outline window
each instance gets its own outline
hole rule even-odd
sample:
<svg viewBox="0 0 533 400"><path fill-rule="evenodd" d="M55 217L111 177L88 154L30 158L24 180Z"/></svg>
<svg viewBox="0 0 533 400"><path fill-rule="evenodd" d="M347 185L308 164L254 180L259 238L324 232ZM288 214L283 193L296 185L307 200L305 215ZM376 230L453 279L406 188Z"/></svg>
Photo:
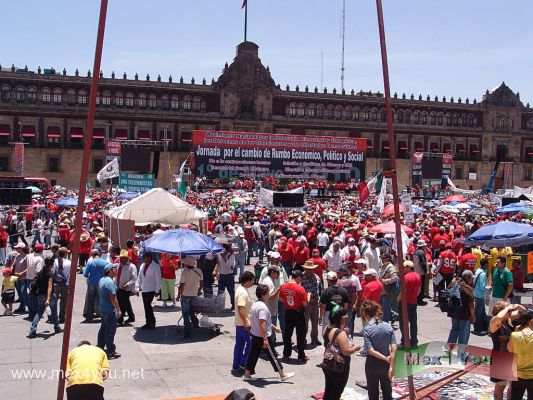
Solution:
<svg viewBox="0 0 533 400"><path fill-rule="evenodd" d="M307 113L309 117L314 118L316 114L316 111L314 107L307 109Z"/></svg>
<svg viewBox="0 0 533 400"><path fill-rule="evenodd" d="M55 157L49 157L48 160L48 172L60 172L59 169L59 158Z"/></svg>
<svg viewBox="0 0 533 400"><path fill-rule="evenodd" d="M382 111L381 114L381 122L386 122L386 111Z"/></svg>
<svg viewBox="0 0 533 400"><path fill-rule="evenodd" d="M461 168L457 167L455 170L455 179L463 179L463 168Z"/></svg>
<svg viewBox="0 0 533 400"><path fill-rule="evenodd" d="M524 168L524 180L529 181L533 180L532 179L532 170L533 169L525 167L527 168Z"/></svg>
<svg viewBox="0 0 533 400"><path fill-rule="evenodd" d="M109 91L105 91L103 94L102 99L102 104L106 106L109 106L111 103L111 93Z"/></svg>
<svg viewBox="0 0 533 400"><path fill-rule="evenodd" d="M305 107L302 105L298 107L298 116L300 117L304 117L305 115Z"/></svg>
<svg viewBox="0 0 533 400"><path fill-rule="evenodd" d="M446 125L449 125L447 126L451 125L451 115L447 114L446 117Z"/></svg>
<svg viewBox="0 0 533 400"><path fill-rule="evenodd" d="M78 104L83 105L87 104L87 94L84 92L79 92L77 100Z"/></svg>
<svg viewBox="0 0 533 400"><path fill-rule="evenodd" d="M161 97L161 107L164 109L168 109L169 107L169 100L168 96L165 95Z"/></svg>
<svg viewBox="0 0 533 400"><path fill-rule="evenodd" d="M437 117L437 123L438 125L442 125L443 123L443 117L440 113Z"/></svg>
<svg viewBox="0 0 533 400"><path fill-rule="evenodd" d="M411 123L411 116L410 112L406 112L404 116L404 122L408 124Z"/></svg>
<svg viewBox="0 0 533 400"><path fill-rule="evenodd" d="M416 124L420 123L420 116L418 112L416 113L414 113L414 123Z"/></svg>
<svg viewBox="0 0 533 400"><path fill-rule="evenodd" d="M134 100L133 95L127 95L126 99L125 100L125 105L128 107L133 107L134 105Z"/></svg>
<svg viewBox="0 0 533 400"><path fill-rule="evenodd" d="M11 98L11 88L8 86L3 86L1 90L1 94L0 96L2 101L8 102Z"/></svg>
<svg viewBox="0 0 533 400"><path fill-rule="evenodd" d="M62 98L61 89L57 89L56 87L53 92L53 102L56 104L58 104L62 102Z"/></svg>
<svg viewBox="0 0 533 400"><path fill-rule="evenodd" d="M292 103L289 107L289 114L291 117L296 116L297 112L296 114L296 109L295 105L292 105Z"/></svg>
<svg viewBox="0 0 533 400"><path fill-rule="evenodd" d="M76 100L76 94L74 90L69 90L67 93L67 103L73 105L71 104L75 104Z"/></svg>
<svg viewBox="0 0 533 400"><path fill-rule="evenodd" d="M0 156L0 172L5 172L9 171L9 157L7 156Z"/></svg>
<svg viewBox="0 0 533 400"><path fill-rule="evenodd" d="M453 115L452 120L452 125L454 126L458 126L458 117L457 115Z"/></svg>
<svg viewBox="0 0 533 400"><path fill-rule="evenodd" d="M505 121L504 119L500 119L499 122L499 127L501 128L505 128Z"/></svg>
<svg viewBox="0 0 533 400"><path fill-rule="evenodd" d="M399 123L403 123L404 121L404 115L403 111L399 110L397 113L397 122Z"/></svg>
<svg viewBox="0 0 533 400"><path fill-rule="evenodd" d="M369 112L367 111L363 111L362 114L362 118L364 121L368 121L369 119Z"/></svg>
<svg viewBox="0 0 533 400"><path fill-rule="evenodd" d="M377 121L377 112L376 110L372 110L371 115L371 120L375 122Z"/></svg>
<svg viewBox="0 0 533 400"><path fill-rule="evenodd" d="M148 100L148 107L151 108L156 108L157 106L157 101L155 96L151 95Z"/></svg>
<svg viewBox="0 0 533 400"><path fill-rule="evenodd" d="M92 168L93 166L92 171L93 173L97 173L103 168L104 164L104 160L101 158L95 158L93 159Z"/></svg>
<svg viewBox="0 0 533 400"><path fill-rule="evenodd" d="M96 105L100 105L101 103L101 97L102 96L98 95L96 97Z"/></svg>
<svg viewBox="0 0 533 400"><path fill-rule="evenodd" d="M421 123L423 124L427 124L427 116L426 114L422 114L421 119Z"/></svg>
<svg viewBox="0 0 533 400"><path fill-rule="evenodd" d="M147 103L147 101L145 97L139 96L141 97L137 98L137 106L142 108L146 107Z"/></svg>
<svg viewBox="0 0 533 400"><path fill-rule="evenodd" d="M50 90L47 88L43 88L42 91L42 102L47 103L48 103L51 101L51 97Z"/></svg>
<svg viewBox="0 0 533 400"><path fill-rule="evenodd" d="M36 102L37 98L37 92L35 88L30 88L28 91L28 96L27 94L28 100L29 102L34 103Z"/></svg>
<svg viewBox="0 0 533 400"><path fill-rule="evenodd" d="M175 110L179 109L179 99L176 97L172 97L171 100L171 108Z"/></svg>
<svg viewBox="0 0 533 400"><path fill-rule="evenodd" d="M334 118L336 119L340 119L341 117L341 110L339 109L335 109L334 112Z"/></svg>
<svg viewBox="0 0 533 400"><path fill-rule="evenodd" d="M436 121L436 116L433 114L431 114L430 121L431 124L434 125L435 125Z"/></svg>
<svg viewBox="0 0 533 400"><path fill-rule="evenodd" d="M357 120L358 120L360 116L359 117L359 112L358 110L354 110L352 113L352 119Z"/></svg>
<svg viewBox="0 0 533 400"><path fill-rule="evenodd" d="M18 102L22 102L25 101L26 96L25 89L23 88L17 88L16 93L16 99Z"/></svg>
<svg viewBox="0 0 533 400"><path fill-rule="evenodd" d="M191 110L192 108L192 103L190 98L189 97L185 97L183 100L183 109L187 111Z"/></svg>
<svg viewBox="0 0 533 400"><path fill-rule="evenodd" d="M124 105L124 98L122 97L116 97L115 100L115 104L116 106L120 106L120 107Z"/></svg>
<svg viewBox="0 0 533 400"><path fill-rule="evenodd" d="M323 116L323 108L319 107L318 109L317 107L317 116L318 118L322 118Z"/></svg>

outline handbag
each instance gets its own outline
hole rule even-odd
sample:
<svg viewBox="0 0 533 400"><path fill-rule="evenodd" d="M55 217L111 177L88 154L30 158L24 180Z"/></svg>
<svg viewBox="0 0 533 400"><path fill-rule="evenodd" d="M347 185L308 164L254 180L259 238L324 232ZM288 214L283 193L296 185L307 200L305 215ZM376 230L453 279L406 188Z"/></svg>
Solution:
<svg viewBox="0 0 533 400"><path fill-rule="evenodd" d="M320 366L324 371L327 371L339 373L344 371L346 364L346 360L341 351L336 341L337 337L342 331L341 329L337 329L330 342L326 348L324 352L323 360Z"/></svg>

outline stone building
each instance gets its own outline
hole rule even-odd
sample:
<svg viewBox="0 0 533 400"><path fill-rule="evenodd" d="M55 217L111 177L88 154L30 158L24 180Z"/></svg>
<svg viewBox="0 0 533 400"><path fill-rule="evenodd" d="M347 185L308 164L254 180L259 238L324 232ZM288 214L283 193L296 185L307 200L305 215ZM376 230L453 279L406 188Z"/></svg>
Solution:
<svg viewBox="0 0 533 400"><path fill-rule="evenodd" d="M210 82L192 79L189 84L180 79L114 75L100 79L90 167L90 181L94 184L95 174L105 162L105 143L106 139L150 141L169 140L169 165L160 162L160 173L166 168L171 174L159 174L160 185L164 175L168 182L190 150L192 130L201 129L360 137L368 138L367 173L379 168L382 160L388 157L389 146L386 129L384 97L381 93L344 91L303 87L279 87L258 56L258 46L250 41L237 45L237 55L231 64L226 63L219 78ZM407 185L410 178L410 153L417 151L453 154L452 178L459 187L481 188L488 182L498 152L507 148L507 161L511 162L509 185L529 186L533 184L533 109L521 103L519 95L504 84L486 93L480 101L465 99L394 94L393 103L400 184ZM46 176L54 183L70 187L78 186L85 131L88 98L91 80L90 73L69 75L67 71L15 69L3 67L0 72L0 175L14 175L13 141L22 139L26 143L25 176ZM501 186L504 167L501 168L495 184Z"/></svg>

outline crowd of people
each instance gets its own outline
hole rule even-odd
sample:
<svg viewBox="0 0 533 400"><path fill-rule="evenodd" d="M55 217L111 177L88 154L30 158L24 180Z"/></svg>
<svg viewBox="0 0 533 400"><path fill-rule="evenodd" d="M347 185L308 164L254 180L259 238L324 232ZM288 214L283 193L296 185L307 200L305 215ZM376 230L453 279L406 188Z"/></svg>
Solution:
<svg viewBox="0 0 533 400"><path fill-rule="evenodd" d="M72 209L55 206L55 200L66 193L46 192L26 209L6 209L0 229L0 263L3 267L2 300L5 315L25 315L30 324L28 338L37 338L39 321L46 315L58 335L64 322L70 273L76 271L86 278L84 323L100 322L96 346L105 353L94 353L103 370L109 368L106 360L120 357L114 340L117 326L136 324L138 311L132 307L131 296L141 295L145 322L139 329L152 330L158 326L152 305L158 301L163 307L175 307L179 301L184 324L183 338L190 339L199 323L193 305L196 296L210 297L227 292L235 319L235 341L232 372L247 381L254 380L259 357L263 354L283 381L291 379L295 373L285 371L283 364L291 360L294 338L296 343L296 363L308 363L307 348L325 345L325 356L321 363L325 379L324 400L339 399L348 381L351 354L366 357L365 368L369 399L391 399L394 358L398 347L415 347L418 343L418 307L426 307L431 300L437 305L447 302L446 311L451 320L447 343L457 343L460 349L468 344L473 323L473 335L491 335L494 350L517 353L519 379L510 383L508 398L521 399L526 389L533 398L533 344L531 311L521 305L520 292L524 288L525 276L517 248L481 248L465 244L465 238L487 223L507 220L530 223L520 214L494 216L442 211L422 200L413 200L422 210L406 228L404 288L408 315L401 313L400 272L394 239L390 232L378 229L393 218L385 212L377 212L372 198L361 204L357 195L345 188L327 198L307 198L304 209L291 211L270 209L259 204L257 192L245 192L238 186L239 201L235 203L231 192L200 191L200 182L196 191L188 193L187 201L208 214L205 226L190 224L184 228L201 230L215 238L222 238L223 253L181 257L169 254L144 252L140 242L169 229L158 224L137 228L124 248L110 241L104 222L104 211L121 203L116 198L101 192L92 192L83 216L78 265L71 269L75 216ZM101 377L71 390L96 399L103 396L103 381ZM479 195L468 199L483 208L494 208L486 197ZM507 382L497 381L494 390L495 399L502 399ZM84 342L73 351L80 353L91 344ZM408 341L403 322L404 318L409 322ZM398 327L402 336L397 343L395 331ZM255 285L255 302L249 291Z"/></svg>

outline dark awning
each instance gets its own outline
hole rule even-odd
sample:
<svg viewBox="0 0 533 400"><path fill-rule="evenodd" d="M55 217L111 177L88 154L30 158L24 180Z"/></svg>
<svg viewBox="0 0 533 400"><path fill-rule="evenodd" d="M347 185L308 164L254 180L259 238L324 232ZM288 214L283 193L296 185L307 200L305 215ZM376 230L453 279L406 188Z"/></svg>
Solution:
<svg viewBox="0 0 533 400"><path fill-rule="evenodd" d="M389 142L388 140L382 140L381 143L382 151L389 151L390 147Z"/></svg>
<svg viewBox="0 0 533 400"><path fill-rule="evenodd" d="M192 142L192 132L182 132L181 134L181 138L182 142Z"/></svg>
<svg viewBox="0 0 533 400"><path fill-rule="evenodd" d="M150 133L150 131L148 130L138 130L137 135L137 139L140 140L147 141L151 140Z"/></svg>
<svg viewBox="0 0 533 400"><path fill-rule="evenodd" d="M367 149L371 149L369 150L373 149L373 147L372 140L368 139L367 140Z"/></svg>
<svg viewBox="0 0 533 400"><path fill-rule="evenodd" d="M472 144L471 146L470 144L470 154L476 154L480 153L480 151L477 145L476 144Z"/></svg>
<svg viewBox="0 0 533 400"><path fill-rule="evenodd" d="M414 146L415 151L420 152L425 150L424 146L423 146L422 142L416 142L415 141Z"/></svg>
<svg viewBox="0 0 533 400"><path fill-rule="evenodd" d="M525 153L526 157L530 157L533 156L533 147L526 147L525 149Z"/></svg>
<svg viewBox="0 0 533 400"><path fill-rule="evenodd" d="M408 149L406 141L399 141L398 144L398 149L401 151L407 151Z"/></svg>
<svg viewBox="0 0 533 400"><path fill-rule="evenodd" d="M435 152L436 153L440 152L440 145L439 147L438 143L431 143L430 150L431 152Z"/></svg>
<svg viewBox="0 0 533 400"><path fill-rule="evenodd" d="M456 152L459 153L464 153L465 151L465 149L464 144L457 144L456 147Z"/></svg>
<svg viewBox="0 0 533 400"><path fill-rule="evenodd" d="M451 153L452 151L451 144L449 143L444 143L443 146L443 152L447 153Z"/></svg>
<svg viewBox="0 0 533 400"><path fill-rule="evenodd" d="M120 140L127 140L128 138L128 133L127 129L116 129L115 132L115 139Z"/></svg>
<svg viewBox="0 0 533 400"><path fill-rule="evenodd" d="M10 136L11 128L10 130L10 125L6 124L0 124L0 136Z"/></svg>
<svg viewBox="0 0 533 400"><path fill-rule="evenodd" d="M79 139L83 138L84 135L83 128L79 127L71 127L70 130L70 137L74 139Z"/></svg>
<svg viewBox="0 0 533 400"><path fill-rule="evenodd" d="M103 128L94 128L93 131L93 139L105 139L105 129Z"/></svg>
<svg viewBox="0 0 533 400"><path fill-rule="evenodd" d="M47 129L47 137L50 138L60 138L61 136L61 131L60 127L56 126L49 126Z"/></svg>
<svg viewBox="0 0 533 400"><path fill-rule="evenodd" d="M36 133L36 131L35 126L31 125L27 125L22 127L22 136L25 137L35 137Z"/></svg>

